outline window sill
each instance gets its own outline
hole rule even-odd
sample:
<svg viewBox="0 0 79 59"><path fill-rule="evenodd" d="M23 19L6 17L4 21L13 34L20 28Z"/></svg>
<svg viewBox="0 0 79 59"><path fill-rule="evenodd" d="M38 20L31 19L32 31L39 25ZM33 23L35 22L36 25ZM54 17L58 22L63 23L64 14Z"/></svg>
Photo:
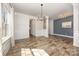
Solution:
<svg viewBox="0 0 79 59"><path fill-rule="evenodd" d="M2 44L8 40L8 39L12 37L10 35L6 35L8 36L2 38Z"/></svg>

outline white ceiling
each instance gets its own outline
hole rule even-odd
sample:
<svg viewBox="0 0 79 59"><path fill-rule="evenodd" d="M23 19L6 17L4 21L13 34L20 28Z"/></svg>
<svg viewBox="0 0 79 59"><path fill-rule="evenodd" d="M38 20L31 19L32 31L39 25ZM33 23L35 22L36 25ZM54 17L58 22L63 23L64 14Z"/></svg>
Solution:
<svg viewBox="0 0 79 59"><path fill-rule="evenodd" d="M72 14L73 8L72 4L68 3L46 3L44 4L43 5L43 15L47 15L52 18L53 17L58 15L59 13L64 12L71 12ZM31 15L36 16L40 16L41 5L40 7L40 4L42 3L14 3L12 4L16 12L21 12L22 13Z"/></svg>

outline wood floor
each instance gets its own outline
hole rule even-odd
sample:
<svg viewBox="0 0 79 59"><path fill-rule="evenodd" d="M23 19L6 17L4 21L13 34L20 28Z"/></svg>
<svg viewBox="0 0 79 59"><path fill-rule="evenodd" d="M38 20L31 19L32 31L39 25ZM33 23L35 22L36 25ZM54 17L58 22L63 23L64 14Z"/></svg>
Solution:
<svg viewBox="0 0 79 59"><path fill-rule="evenodd" d="M78 56L79 54L79 48L73 46L73 39L67 38L56 36L49 36L49 38L41 37L35 37L31 36L31 37L27 39L17 40L16 41L15 47L11 48L7 54L7 56L21 56L21 49L24 48L38 49L42 49L48 53L48 55L53 56Z"/></svg>

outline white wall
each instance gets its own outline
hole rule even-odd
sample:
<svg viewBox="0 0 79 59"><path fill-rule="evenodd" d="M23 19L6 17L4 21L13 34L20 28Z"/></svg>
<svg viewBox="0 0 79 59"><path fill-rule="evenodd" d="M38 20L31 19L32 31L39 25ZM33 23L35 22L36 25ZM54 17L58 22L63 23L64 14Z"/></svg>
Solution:
<svg viewBox="0 0 79 59"><path fill-rule="evenodd" d="M43 36L48 37L49 32L48 34L49 28L49 21L48 23L49 17L47 16L45 16L46 20L46 29L43 29L43 33L42 31L43 35Z"/></svg>
<svg viewBox="0 0 79 59"><path fill-rule="evenodd" d="M37 36L43 36L48 37L48 24L49 26L48 21L48 17L46 15L46 29L43 29L43 21L38 19L37 18L32 21L32 35Z"/></svg>
<svg viewBox="0 0 79 59"><path fill-rule="evenodd" d="M34 35L35 35L35 22L32 18L31 27L31 34Z"/></svg>
<svg viewBox="0 0 79 59"><path fill-rule="evenodd" d="M43 31L42 33L43 27L43 21L38 20L36 21L35 30L36 30L35 33L36 36L42 36Z"/></svg>
<svg viewBox="0 0 79 59"><path fill-rule="evenodd" d="M49 21L49 34L52 35L54 34L54 21L55 20L51 19Z"/></svg>
<svg viewBox="0 0 79 59"><path fill-rule="evenodd" d="M37 18L32 16L31 16L30 20L32 21L31 24L31 34L35 36L36 31L35 27L36 29L36 22Z"/></svg>
<svg viewBox="0 0 79 59"><path fill-rule="evenodd" d="M30 37L29 36L29 16L21 13L15 13L15 19L14 23L15 27L15 39L22 39Z"/></svg>
<svg viewBox="0 0 79 59"><path fill-rule="evenodd" d="M2 54L2 42L1 37L2 39L2 20L1 22L2 17L0 16L0 57ZM1 11L2 7L1 6L1 2L0 5L0 15L1 15Z"/></svg>
<svg viewBox="0 0 79 59"><path fill-rule="evenodd" d="M74 16L73 23L74 21L74 36L73 45L79 47L79 4L75 4L77 3L73 4L73 8Z"/></svg>
<svg viewBox="0 0 79 59"><path fill-rule="evenodd" d="M30 19L32 19L32 25L31 23L32 29L31 30L31 34L35 36L43 36L48 37L48 17L46 17L46 29L43 29L43 21L38 20L37 17L32 16L34 17L20 13L15 13L15 23L14 21L15 25L15 39L22 39L30 37L29 36L29 28L30 30L29 25L30 21L29 23Z"/></svg>
<svg viewBox="0 0 79 59"><path fill-rule="evenodd" d="M7 23L6 23L8 26L8 30L6 31L8 31L6 36L2 36L0 39L0 57L2 55L6 55L10 48L12 44L11 43L12 31L11 32L12 25L11 20L12 22L12 17L11 19L12 13L11 14L12 11L10 5L6 3L2 3L4 4L0 4L0 20L4 19L3 18L1 12L2 12L2 8L1 5L3 5L3 6L6 10L7 12L8 10L8 14L6 15L7 19ZM2 27L2 26L2 23L1 25L2 21L0 21L0 27ZM1 30L0 29L1 33L3 32L1 31L2 29L3 31L3 28L1 28Z"/></svg>
<svg viewBox="0 0 79 59"><path fill-rule="evenodd" d="M11 44L13 48L15 46L15 42L14 33L14 8L12 6L11 11L11 21L10 19L11 26L10 24L11 33L12 37L11 35ZM9 17L10 17L10 16L9 15Z"/></svg>
<svg viewBox="0 0 79 59"><path fill-rule="evenodd" d="M42 36L42 34L43 22L39 20L36 19L38 18L32 20L32 30L31 28L32 35L37 36Z"/></svg>

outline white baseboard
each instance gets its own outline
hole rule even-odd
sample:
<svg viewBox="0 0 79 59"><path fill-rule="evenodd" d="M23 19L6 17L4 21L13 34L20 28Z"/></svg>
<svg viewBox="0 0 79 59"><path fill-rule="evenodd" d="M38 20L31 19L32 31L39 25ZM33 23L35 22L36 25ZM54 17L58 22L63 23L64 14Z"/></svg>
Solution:
<svg viewBox="0 0 79 59"><path fill-rule="evenodd" d="M60 36L64 37L73 38L72 36L63 35L59 34L51 34L54 35Z"/></svg>

